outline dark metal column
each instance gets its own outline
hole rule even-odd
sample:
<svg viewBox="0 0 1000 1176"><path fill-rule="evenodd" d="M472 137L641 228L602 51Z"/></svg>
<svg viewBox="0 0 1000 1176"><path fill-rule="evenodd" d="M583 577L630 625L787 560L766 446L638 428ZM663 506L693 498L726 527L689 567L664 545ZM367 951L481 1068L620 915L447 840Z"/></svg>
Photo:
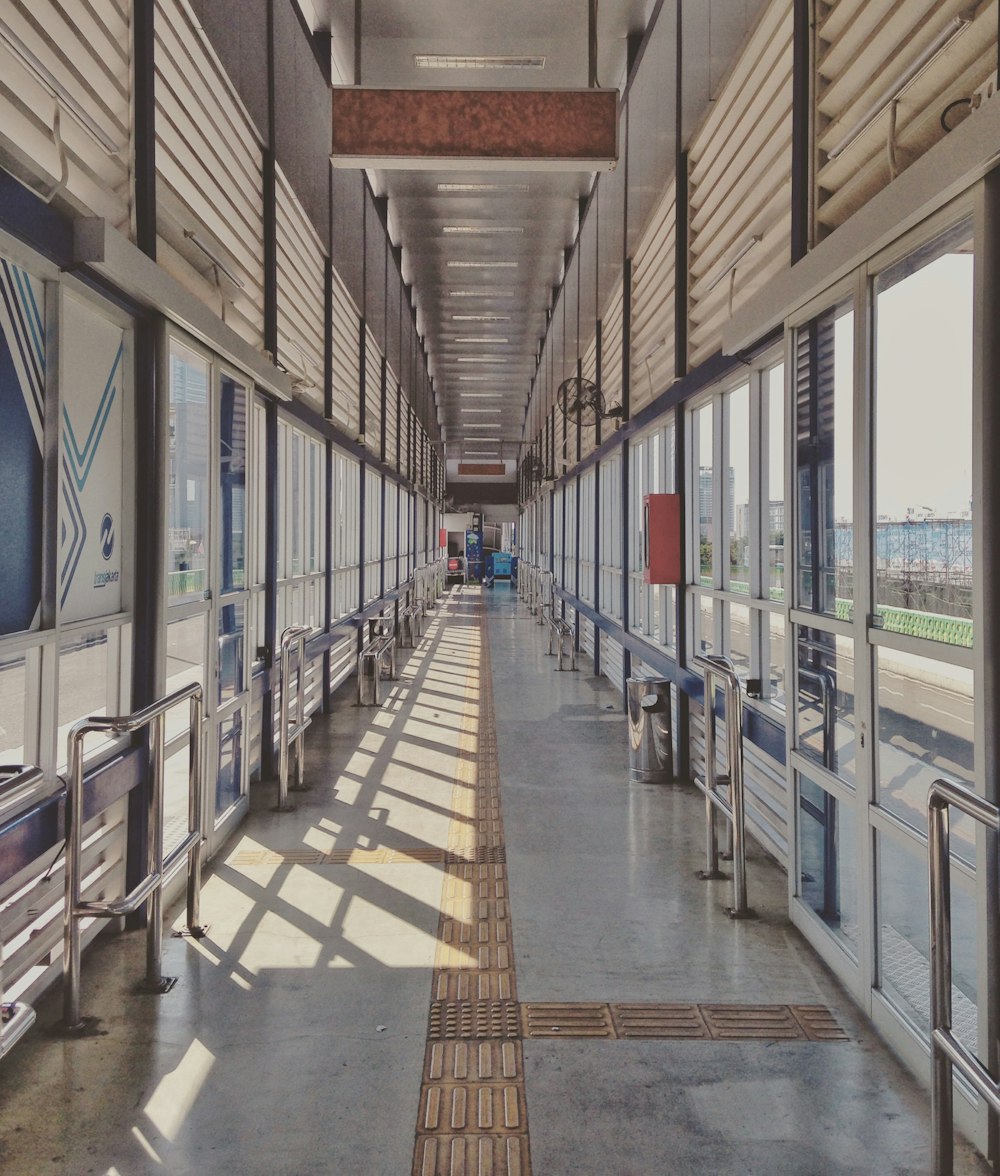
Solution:
<svg viewBox="0 0 1000 1176"><path fill-rule="evenodd" d="M156 198L155 133L154 0L135 0L133 9L134 113L134 167L136 238L137 246L148 256L156 260Z"/></svg>

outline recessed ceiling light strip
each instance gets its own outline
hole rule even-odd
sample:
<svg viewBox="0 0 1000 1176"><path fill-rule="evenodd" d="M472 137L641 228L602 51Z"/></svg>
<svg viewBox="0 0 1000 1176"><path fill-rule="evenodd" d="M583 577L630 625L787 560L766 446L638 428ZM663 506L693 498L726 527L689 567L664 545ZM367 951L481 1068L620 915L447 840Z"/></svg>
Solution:
<svg viewBox="0 0 1000 1176"><path fill-rule="evenodd" d="M462 55L440 54L414 54L414 63L417 68L440 69L526 69L539 70L544 69L546 60L545 55Z"/></svg>

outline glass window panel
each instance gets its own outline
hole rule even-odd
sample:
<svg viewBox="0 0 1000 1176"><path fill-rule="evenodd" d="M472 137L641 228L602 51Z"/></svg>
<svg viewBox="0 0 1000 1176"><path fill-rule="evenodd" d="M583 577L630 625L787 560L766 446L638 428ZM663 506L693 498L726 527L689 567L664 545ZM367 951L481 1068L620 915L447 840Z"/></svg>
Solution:
<svg viewBox="0 0 1000 1176"><path fill-rule="evenodd" d="M800 869L799 892L802 901L812 909L856 959L858 943L857 846L857 823L852 807L843 803L806 775L799 773L799 820L798 825Z"/></svg>
<svg viewBox="0 0 1000 1176"><path fill-rule="evenodd" d="M194 682L205 685L205 641L206 619L204 614L168 623L167 631L166 670L166 690L170 693ZM166 718L166 731L168 740L188 728L189 715L186 707L175 707L168 712Z"/></svg>
<svg viewBox="0 0 1000 1176"><path fill-rule="evenodd" d="M800 608L848 620L853 614L853 368L854 364L853 311L845 307L829 310L796 332L796 461L799 533L797 602Z"/></svg>
<svg viewBox="0 0 1000 1176"><path fill-rule="evenodd" d="M218 702L222 704L242 692L245 642L245 601L241 601L221 606L219 615L218 658Z"/></svg>
<svg viewBox="0 0 1000 1176"><path fill-rule="evenodd" d="M61 767L66 763L66 738L72 725L86 716L107 714L109 701L109 642L107 630L96 630L76 634L66 639L60 650L58 694L58 751ZM93 734L87 737L85 744L86 756L113 741L111 735Z"/></svg>
<svg viewBox="0 0 1000 1176"><path fill-rule="evenodd" d="M925 853L914 846L913 853L893 838L877 833L879 908L879 968L882 992L893 1006L926 1035L929 1031L929 990L928 879ZM953 1028L961 1041L975 1051L977 1041L976 924L975 901L966 879L952 870L952 902Z"/></svg>
<svg viewBox="0 0 1000 1176"><path fill-rule="evenodd" d="M714 598L698 595L696 599L696 620L697 632L695 649L698 654L706 655L712 653L714 648Z"/></svg>
<svg viewBox="0 0 1000 1176"><path fill-rule="evenodd" d="M696 443L698 458L698 486L697 490L699 555L698 564L698 574L703 585L710 587L713 583L713 530L714 498L713 463L713 406L710 402L694 414Z"/></svg>
<svg viewBox="0 0 1000 1176"><path fill-rule="evenodd" d="M779 613L768 612L765 633L766 646L765 663L768 669L768 675L764 682L764 697L774 706L784 709L785 703L785 671L786 625L784 616Z"/></svg>
<svg viewBox="0 0 1000 1176"><path fill-rule="evenodd" d="M24 752L27 688L27 674L26 661L23 655L14 655L0 661L0 755L9 763L23 763L29 758Z"/></svg>
<svg viewBox="0 0 1000 1176"><path fill-rule="evenodd" d="M303 554L303 510L301 481L303 473L302 450L304 439L301 433L292 430L291 437L291 461L290 482L286 489L289 494L290 510L289 526L291 541L291 575L301 575Z"/></svg>
<svg viewBox="0 0 1000 1176"><path fill-rule="evenodd" d="M973 499L972 474L973 310L974 283L971 226L967 221L879 275L875 282L876 525L875 554L877 608L884 629L961 645L972 645ZM946 410L942 412L941 389L947 388Z"/></svg>
<svg viewBox="0 0 1000 1176"><path fill-rule="evenodd" d="M784 601L785 577L784 431L784 364L780 363L764 372L762 401L764 415L764 431L767 441L767 464L765 473L766 501L764 512L764 524L767 547L767 557L763 562L765 582L763 587L772 600Z"/></svg>
<svg viewBox="0 0 1000 1176"><path fill-rule="evenodd" d="M171 601L200 596L207 590L207 556L209 496L209 440L211 436L208 396L209 362L175 341L170 345L170 431L168 517L168 593Z"/></svg>
<svg viewBox="0 0 1000 1176"><path fill-rule="evenodd" d="M188 801L190 784L189 775L189 743L185 738L164 761L164 852L168 853L186 837L188 830ZM187 711L185 706L184 713L186 718Z"/></svg>
<svg viewBox="0 0 1000 1176"><path fill-rule="evenodd" d="M223 593L242 589L245 585L247 421L247 390L232 378L225 375L221 379L220 400L220 588Z"/></svg>
<svg viewBox="0 0 1000 1176"><path fill-rule="evenodd" d="M947 776L974 790L974 671L879 646L876 659L878 718L878 803L922 832L927 828L926 800L929 785L939 776ZM952 851L971 861L974 853L975 838L973 820L953 810L951 819Z"/></svg>
<svg viewBox="0 0 1000 1176"><path fill-rule="evenodd" d="M798 681L797 747L801 753L816 760L844 780L853 782L855 775L855 718L853 641L820 630L799 628L797 643Z"/></svg>
<svg viewBox="0 0 1000 1176"><path fill-rule="evenodd" d="M749 607L738 604L728 604L729 620L729 646L728 653L738 672L744 679L750 675L751 663L750 653L751 649L751 611Z"/></svg>
<svg viewBox="0 0 1000 1176"><path fill-rule="evenodd" d="M254 503L255 513L254 528L255 534L254 573L256 585L261 585L265 582L267 563L266 536L266 512L267 490L269 483L266 455L266 412L262 405L255 403L253 416L254 422L254 447L255 469L252 484L255 488Z"/></svg>
<svg viewBox="0 0 1000 1176"><path fill-rule="evenodd" d="M729 462L724 494L728 554L729 590L749 595L750 561L750 419L749 385L743 385L728 396L728 450Z"/></svg>
<svg viewBox="0 0 1000 1176"><path fill-rule="evenodd" d="M218 773L216 783L215 813L217 818L221 817L241 796L243 792L242 780L243 774L243 712L240 708L230 717L220 722L218 727L219 747Z"/></svg>

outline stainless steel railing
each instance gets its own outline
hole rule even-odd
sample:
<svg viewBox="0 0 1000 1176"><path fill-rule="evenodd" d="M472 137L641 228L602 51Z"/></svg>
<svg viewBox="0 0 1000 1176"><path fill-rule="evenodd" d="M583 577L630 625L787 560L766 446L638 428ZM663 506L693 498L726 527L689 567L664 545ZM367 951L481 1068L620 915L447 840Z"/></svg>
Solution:
<svg viewBox="0 0 1000 1176"><path fill-rule="evenodd" d="M568 657L571 663L570 668L573 672L577 669L576 660L575 636L573 628L566 620L555 615L554 607L551 607L548 619L549 629L549 636L547 652L548 657L553 655L553 644L556 643L557 666L558 670L562 671L564 657Z"/></svg>
<svg viewBox="0 0 1000 1176"><path fill-rule="evenodd" d="M537 581L537 624L542 625L546 621L545 613L546 609L552 610L554 579L554 574L550 571L539 571Z"/></svg>
<svg viewBox="0 0 1000 1176"><path fill-rule="evenodd" d="M732 827L734 905L726 910L733 919L754 918L755 914L748 906L746 877L745 806L743 764L741 684L733 663L726 657L698 655L692 663L704 673L705 780L694 779L706 798L706 869L698 875L707 880L720 878L716 812L722 813ZM726 731L728 775L718 775L716 759L715 694L717 679L723 690ZM720 788L728 788L728 797L721 792Z"/></svg>
<svg viewBox="0 0 1000 1176"><path fill-rule="evenodd" d="M935 1176L954 1176L954 1154L953 1069L957 1069L985 1101L994 1114L1000 1113L1000 1084L978 1058L961 1043L952 1031L952 977L949 808L955 807L996 834L1000 833L1000 808L948 779L937 779L930 787L928 797L929 868L932 1092L931 1097L934 1168Z"/></svg>
<svg viewBox="0 0 1000 1176"><path fill-rule="evenodd" d="M63 787L61 781L47 787L44 773L39 767L32 765L0 765L0 825L18 816L32 806L48 798ZM6 1055L34 1023L36 1018L33 1007L22 1001L7 1001L4 997L4 937L0 933L0 1058Z"/></svg>
<svg viewBox="0 0 1000 1176"><path fill-rule="evenodd" d="M305 716L305 694L306 672L305 641L313 631L309 626L291 625L281 633L279 660L280 685L278 801L274 811L285 812L292 811L295 806L288 801L290 757L294 753L295 767L295 783L290 786L293 791L306 791L307 787L304 783L304 761L305 757L304 734L311 721ZM293 692L291 688L291 659L293 647L297 653L294 698L295 718L291 716Z"/></svg>
<svg viewBox="0 0 1000 1176"><path fill-rule="evenodd" d="M66 812L66 857L63 962L64 974L63 1029L77 1033L87 1025L80 1012L81 920L95 918L114 918L133 913L147 902L146 987L153 992L167 992L174 981L162 976L162 888L186 853L188 860L187 897L187 930L199 938L206 930L199 925L202 851L203 777L202 759L203 691L199 684L191 684L128 716L83 718L71 728L68 738L68 790ZM107 902L82 900L82 854L84 786L83 745L87 734L106 731L117 735L132 734L147 729L151 729L151 781L148 804L147 874L124 898ZM190 704L188 835L165 858L163 844L163 816L166 712L186 701Z"/></svg>

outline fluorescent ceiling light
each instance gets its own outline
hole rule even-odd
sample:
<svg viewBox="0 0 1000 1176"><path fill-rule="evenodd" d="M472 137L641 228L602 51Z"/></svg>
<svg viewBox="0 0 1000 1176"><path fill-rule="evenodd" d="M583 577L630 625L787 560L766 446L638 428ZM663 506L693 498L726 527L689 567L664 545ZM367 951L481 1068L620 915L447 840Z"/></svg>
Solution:
<svg viewBox="0 0 1000 1176"><path fill-rule="evenodd" d="M526 193L530 191L529 184L472 183L442 182L437 184L437 191L444 193L470 193L474 194L497 193Z"/></svg>
<svg viewBox="0 0 1000 1176"><path fill-rule="evenodd" d="M440 69L529 69L540 70L544 68L546 59L544 55L460 55L438 54L414 54L414 65L419 68Z"/></svg>
<svg viewBox="0 0 1000 1176"><path fill-rule="evenodd" d="M749 253L751 249L762 241L762 237L759 233L750 237L720 269L707 284L706 292L713 290L727 275L733 271L741 260Z"/></svg>
<svg viewBox="0 0 1000 1176"><path fill-rule="evenodd" d="M443 233L447 235L488 235L523 234L524 228L520 226L505 226L495 225L465 226L449 225L443 227Z"/></svg>
<svg viewBox="0 0 1000 1176"><path fill-rule="evenodd" d="M449 296L453 297L468 298L483 298L512 297L515 292L511 289L499 288L498 289L473 291L474 290L454 290L448 291Z"/></svg>
<svg viewBox="0 0 1000 1176"><path fill-rule="evenodd" d="M893 84L885 89L837 144L827 152L827 159L835 159L857 140L879 116L926 67L930 62L947 48L953 40L972 23L967 17L956 17L947 23Z"/></svg>
<svg viewBox="0 0 1000 1176"><path fill-rule="evenodd" d="M477 356L473 357L457 357L457 362L465 364L494 364L507 362L506 357L496 356Z"/></svg>
<svg viewBox="0 0 1000 1176"><path fill-rule="evenodd" d="M463 427L470 429L495 429L495 422L482 422L472 421L470 422L464 422Z"/></svg>
<svg viewBox="0 0 1000 1176"><path fill-rule="evenodd" d="M0 28L0 39L6 42L10 49L55 97L60 106L64 109L95 139L108 155L115 156L119 155L121 148L114 138L92 117L65 85L47 66L18 34L5 23Z"/></svg>
<svg viewBox="0 0 1000 1176"><path fill-rule="evenodd" d="M486 408L474 408L462 407L461 412L467 414L481 414L500 415L503 411L498 408L494 409Z"/></svg>
<svg viewBox="0 0 1000 1176"><path fill-rule="evenodd" d="M464 382L485 382L494 378L492 377L473 375L463 375L458 377L459 381Z"/></svg>
<svg viewBox="0 0 1000 1176"><path fill-rule="evenodd" d="M465 450L462 456L465 457L495 457L499 456L499 450L483 451L478 451Z"/></svg>
<svg viewBox="0 0 1000 1176"><path fill-rule="evenodd" d="M482 314L454 314L450 317L455 321L484 322L509 322L512 316L506 315Z"/></svg>
<svg viewBox="0 0 1000 1176"><path fill-rule="evenodd" d="M461 344L505 344L509 343L509 339L504 337L477 337L455 337L455 342Z"/></svg>
<svg viewBox="0 0 1000 1176"><path fill-rule="evenodd" d="M504 399L503 393L491 392L462 392L458 394L460 398L470 398L483 399L487 398L494 399ZM484 380L488 377L474 377L478 379ZM466 379L469 377L460 377L460 379Z"/></svg>
<svg viewBox="0 0 1000 1176"><path fill-rule="evenodd" d="M519 264L517 261L507 261L485 260L474 261L470 260L451 260L446 263L449 268L470 268L475 269L484 268L493 269L502 268L506 269L517 268Z"/></svg>
<svg viewBox="0 0 1000 1176"><path fill-rule="evenodd" d="M240 289L244 289L244 283L218 256L211 248L202 241L195 231L184 228L183 233L184 237L188 239L206 256L216 269L222 273Z"/></svg>

